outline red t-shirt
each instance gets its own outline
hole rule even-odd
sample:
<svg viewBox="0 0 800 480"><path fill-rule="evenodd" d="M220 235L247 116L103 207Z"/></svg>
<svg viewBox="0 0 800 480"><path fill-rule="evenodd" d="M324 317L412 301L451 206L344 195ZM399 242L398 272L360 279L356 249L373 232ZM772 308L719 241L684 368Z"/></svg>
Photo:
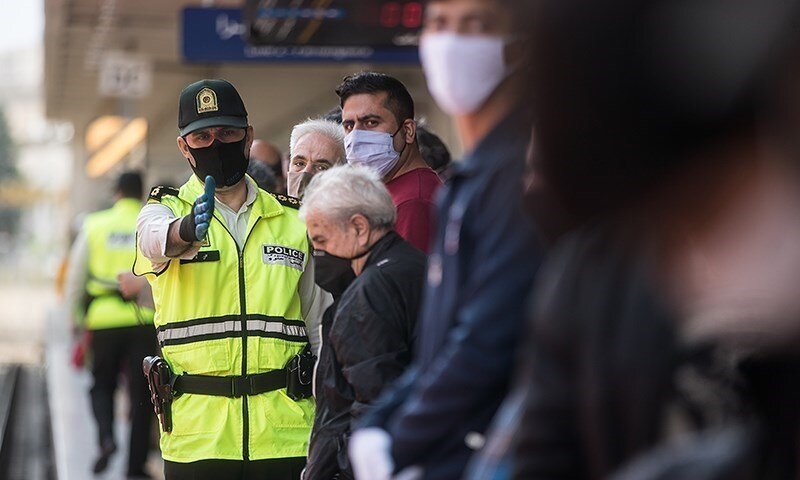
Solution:
<svg viewBox="0 0 800 480"><path fill-rule="evenodd" d="M437 175L431 168L418 168L405 173L389 181L386 185L395 205L397 212L396 230L404 239L427 254L433 229L435 196L437 189L443 184Z"/></svg>

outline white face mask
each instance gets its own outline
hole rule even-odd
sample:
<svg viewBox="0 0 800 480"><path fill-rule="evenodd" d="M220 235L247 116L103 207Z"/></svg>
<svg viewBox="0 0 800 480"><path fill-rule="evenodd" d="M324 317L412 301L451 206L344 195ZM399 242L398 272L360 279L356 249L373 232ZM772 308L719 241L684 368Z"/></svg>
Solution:
<svg viewBox="0 0 800 480"><path fill-rule="evenodd" d="M435 33L423 35L420 44L420 57L430 93L441 109L449 115L463 115L473 113L479 109L500 84L511 73L504 60L505 40L500 36L466 35L451 33Z"/></svg>
<svg viewBox="0 0 800 480"><path fill-rule="evenodd" d="M396 165L402 153L395 150L393 143L394 135L383 132L353 129L344 139L347 162L352 165L362 165L372 169L382 178L386 177Z"/></svg>

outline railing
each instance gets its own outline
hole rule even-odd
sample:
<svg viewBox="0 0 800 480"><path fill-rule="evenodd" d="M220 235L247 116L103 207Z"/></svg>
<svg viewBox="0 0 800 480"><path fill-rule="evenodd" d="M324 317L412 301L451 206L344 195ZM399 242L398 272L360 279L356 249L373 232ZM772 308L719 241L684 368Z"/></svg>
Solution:
<svg viewBox="0 0 800 480"><path fill-rule="evenodd" d="M11 430L13 425L12 418L14 407L15 392L20 371L20 367L16 365L10 365L8 366L0 366L0 478L8 478L8 474L11 455L10 456L12 438L12 434Z"/></svg>
<svg viewBox="0 0 800 480"><path fill-rule="evenodd" d="M0 480L54 480L56 476L53 460L51 429L47 404L48 396L43 371L40 367L16 365L0 365Z"/></svg>

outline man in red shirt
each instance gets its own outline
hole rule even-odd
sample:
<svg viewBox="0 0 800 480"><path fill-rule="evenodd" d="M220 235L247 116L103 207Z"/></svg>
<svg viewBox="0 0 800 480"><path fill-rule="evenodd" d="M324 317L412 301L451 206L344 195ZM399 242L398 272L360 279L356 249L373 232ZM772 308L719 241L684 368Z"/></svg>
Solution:
<svg viewBox="0 0 800 480"><path fill-rule="evenodd" d="M436 191L441 184L439 177L426 163L421 155L417 141L417 125L414 119L414 102L406 87L398 80L388 75L371 72L363 72L346 78L336 90L342 110L342 123L345 133L345 147L348 164L363 165L376 171L382 179L390 193L397 211L396 231L411 244L427 253L432 229L434 200Z"/></svg>

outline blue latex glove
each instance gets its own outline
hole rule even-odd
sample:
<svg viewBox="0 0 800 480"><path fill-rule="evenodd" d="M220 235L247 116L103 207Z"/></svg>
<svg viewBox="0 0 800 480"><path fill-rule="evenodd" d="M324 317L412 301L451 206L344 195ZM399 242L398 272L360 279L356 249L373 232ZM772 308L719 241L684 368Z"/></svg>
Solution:
<svg viewBox="0 0 800 480"><path fill-rule="evenodd" d="M215 207L215 199L214 195L216 186L213 176L207 176L205 180L205 189L204 194L197 198L194 204L193 209L195 224L195 234L197 239L201 240L205 239Z"/></svg>
<svg viewBox="0 0 800 480"><path fill-rule="evenodd" d="M205 180L204 193L198 197L193 204L191 213L182 219L179 232L181 238L185 241L190 242L201 241L205 239L208 231L215 207L215 199L214 194L216 187L215 181L212 176L207 176Z"/></svg>

